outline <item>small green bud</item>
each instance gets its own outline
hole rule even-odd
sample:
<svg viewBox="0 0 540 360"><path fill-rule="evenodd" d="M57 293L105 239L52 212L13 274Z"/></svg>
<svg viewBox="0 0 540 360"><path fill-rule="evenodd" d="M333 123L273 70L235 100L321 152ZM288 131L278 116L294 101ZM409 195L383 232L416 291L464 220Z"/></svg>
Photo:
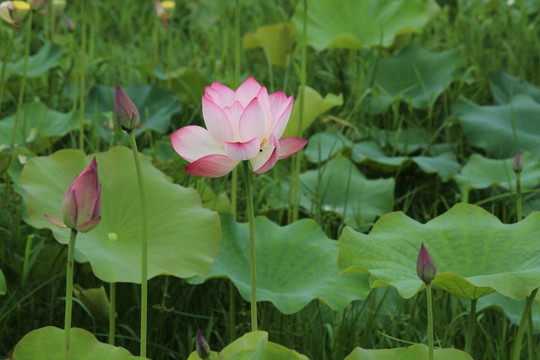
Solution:
<svg viewBox="0 0 540 360"><path fill-rule="evenodd" d="M209 358L211 354L210 348L206 340L203 336L201 332L198 329L196 336L196 351L199 357L204 360Z"/></svg>

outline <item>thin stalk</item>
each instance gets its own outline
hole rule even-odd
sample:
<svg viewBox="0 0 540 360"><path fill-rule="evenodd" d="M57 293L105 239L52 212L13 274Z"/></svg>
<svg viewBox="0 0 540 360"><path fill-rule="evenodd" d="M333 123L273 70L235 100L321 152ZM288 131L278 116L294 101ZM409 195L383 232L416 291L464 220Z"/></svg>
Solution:
<svg viewBox="0 0 540 360"><path fill-rule="evenodd" d="M516 198L517 196L516 206L517 222L521 221L522 219L522 203L521 182L521 172L517 172L516 175Z"/></svg>
<svg viewBox="0 0 540 360"><path fill-rule="evenodd" d="M468 333L467 334L465 346L465 352L472 355L472 344L475 332L476 324L476 311L477 299L473 299L475 300L471 300L471 307L469 317Z"/></svg>
<svg viewBox="0 0 540 360"><path fill-rule="evenodd" d="M28 18L27 23L28 21L27 37L26 37L24 58L23 67L23 72L21 80L21 84L19 92L17 107L13 128L11 140L11 148L13 148L16 140L16 136L17 132L21 109L24 96L24 91L26 79L28 64L29 50L30 40L32 29L33 11L29 11Z"/></svg>
<svg viewBox="0 0 540 360"><path fill-rule="evenodd" d="M514 360L519 360L521 351L523 335L529 319L529 314L531 311L531 306L535 298L538 291L538 287L537 289L533 290L531 294L527 297L526 306L523 312L514 343L513 355L511 359Z"/></svg>
<svg viewBox="0 0 540 360"><path fill-rule="evenodd" d="M255 233L254 214L253 198L251 183L251 174L248 161L243 161L247 201L247 209L249 225L249 235L250 253L251 275L251 330L256 331L258 330L257 321L257 311L256 292L257 288L256 281L257 276L256 271Z"/></svg>
<svg viewBox="0 0 540 360"><path fill-rule="evenodd" d="M109 318L109 333L108 342L111 346L115 344L115 334L116 306L116 284L117 283L113 282L109 284L110 299Z"/></svg>
<svg viewBox="0 0 540 360"><path fill-rule="evenodd" d="M528 327L527 331L528 343L528 354L529 360L535 360L535 355L534 357L535 351L534 335L533 330L532 311L530 311L529 314Z"/></svg>
<svg viewBox="0 0 540 360"><path fill-rule="evenodd" d="M147 327L147 291L148 293L147 284L147 211L145 191L142 172L139 159L139 155L135 138L133 131L129 131L128 134L130 143L133 153L139 187L139 191L142 217L141 222L142 250L141 267L141 330L140 357L146 357Z"/></svg>
<svg viewBox="0 0 540 360"><path fill-rule="evenodd" d="M24 287L28 273L28 265L30 257L32 246L33 239L34 235L29 235L26 242L25 253L23 267L22 282L22 286Z"/></svg>
<svg viewBox="0 0 540 360"><path fill-rule="evenodd" d="M303 29L301 47L302 58L301 59L301 66L300 79L301 81L299 99L300 105L299 111L298 136L301 136L302 130L302 124L304 113L304 94L306 83L307 53L306 37L307 35L307 0L303 0L304 13L303 16ZM293 200L292 222L297 221L299 216L299 178L301 166L301 154L295 154L293 165L294 163L292 181L293 179L292 202Z"/></svg>
<svg viewBox="0 0 540 360"><path fill-rule="evenodd" d="M171 37L172 37L170 29L168 28L166 32L167 34L167 86L168 90L171 90L172 86L172 80L171 76L172 66L172 41Z"/></svg>
<svg viewBox="0 0 540 360"><path fill-rule="evenodd" d="M427 302L428 320L428 358L429 360L433 360L433 345L434 347L433 338L433 318L432 299L431 284L427 284L426 287Z"/></svg>
<svg viewBox="0 0 540 360"><path fill-rule="evenodd" d="M71 233L70 240L68 246L68 252L66 282L66 294L65 317L64 330L65 334L64 359L69 360L70 342L70 330L71 326L72 306L73 280L74 256L75 242L77 234L77 229L71 229Z"/></svg>
<svg viewBox="0 0 540 360"><path fill-rule="evenodd" d="M80 64L80 81L79 104L79 147L81 151L84 151L84 106L85 102L84 98L85 92L85 72L86 50L86 22L87 24L86 14L87 12L85 8L86 7L85 0L82 0L81 4L82 8L81 35L81 41Z"/></svg>
<svg viewBox="0 0 540 360"><path fill-rule="evenodd" d="M5 51L4 55L2 68L0 80L0 114L1 116L1 112L3 96L4 87L5 75L7 64L9 57L12 39L13 37L13 31L11 28L8 32L8 39L7 44L4 50Z"/></svg>

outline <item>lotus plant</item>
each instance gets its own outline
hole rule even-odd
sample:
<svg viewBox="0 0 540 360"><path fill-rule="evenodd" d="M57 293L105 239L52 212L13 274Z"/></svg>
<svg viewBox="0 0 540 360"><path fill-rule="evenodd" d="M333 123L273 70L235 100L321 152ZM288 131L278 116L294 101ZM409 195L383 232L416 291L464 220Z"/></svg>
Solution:
<svg viewBox="0 0 540 360"><path fill-rule="evenodd" d="M66 296L65 319L64 329L65 335L65 360L69 359L70 332L71 324L73 281L74 253L75 242L78 231L84 233L92 230L98 225L101 219L101 186L99 182L97 164L95 157L91 162L74 180L67 190L63 198L61 206L62 220L46 215L45 216L51 223L57 226L71 229L71 234L68 246L68 252L66 282Z"/></svg>
<svg viewBox="0 0 540 360"><path fill-rule="evenodd" d="M26 16L30 9L30 5L26 2L22 1L5 1L0 4L0 17L7 22L17 28L21 22Z"/></svg>
<svg viewBox="0 0 540 360"><path fill-rule="evenodd" d="M185 167L185 171L193 175L205 177L219 177L228 174L242 161L244 170L247 200L247 211L249 222L250 255L251 269L251 323L252 331L257 331L256 284L256 267L254 235L254 217L250 167L256 173L263 173L271 169L278 160L291 156L303 148L308 141L295 137L280 138L285 130L290 116L293 103L293 96L287 97L283 91L268 94L266 87L262 86L253 78L249 77L235 91L219 82L214 82L211 86L206 88L202 100L202 111L206 128L194 125L184 127L171 134L172 146L178 154L190 163Z"/></svg>

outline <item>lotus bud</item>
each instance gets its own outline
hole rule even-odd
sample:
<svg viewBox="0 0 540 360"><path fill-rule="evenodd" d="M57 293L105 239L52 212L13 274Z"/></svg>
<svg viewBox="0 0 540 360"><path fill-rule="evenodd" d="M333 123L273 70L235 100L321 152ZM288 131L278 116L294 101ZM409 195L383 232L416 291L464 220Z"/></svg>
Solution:
<svg viewBox="0 0 540 360"><path fill-rule="evenodd" d="M30 5L23 1L5 1L0 4L0 18L11 24L17 28L27 14L30 9Z"/></svg>
<svg viewBox="0 0 540 360"><path fill-rule="evenodd" d="M72 32L75 31L75 25L73 21L70 17L66 15L65 18L65 23L66 29L68 32Z"/></svg>
<svg viewBox="0 0 540 360"><path fill-rule="evenodd" d="M140 121L139 114L136 106L125 93L120 86L116 83L115 100L114 105L116 121L121 127L125 131L129 132L136 128Z"/></svg>
<svg viewBox="0 0 540 360"><path fill-rule="evenodd" d="M419 277L425 284L429 285L434 278L436 274L436 268L433 260L431 256L427 250L422 242L419 254L417 260L417 273Z"/></svg>
<svg viewBox="0 0 540 360"><path fill-rule="evenodd" d="M49 0L27 0L33 10L40 10L42 9L48 4Z"/></svg>
<svg viewBox="0 0 540 360"><path fill-rule="evenodd" d="M101 186L98 179L96 158L77 176L67 190L63 198L61 206L62 220L46 215L46 218L53 224L61 227L74 229L83 233L90 231L98 225L101 219L100 213L101 207Z"/></svg>
<svg viewBox="0 0 540 360"><path fill-rule="evenodd" d="M203 336L199 329L196 335L196 351L199 357L204 360L209 358L211 354L210 348L206 340Z"/></svg>
<svg viewBox="0 0 540 360"><path fill-rule="evenodd" d="M515 173L521 173L523 169L523 162L519 151L517 151L513 163L513 169Z"/></svg>
<svg viewBox="0 0 540 360"><path fill-rule="evenodd" d="M168 1L163 1L161 2L161 6L168 20L169 19L170 20L172 18L175 8L176 5L174 1Z"/></svg>

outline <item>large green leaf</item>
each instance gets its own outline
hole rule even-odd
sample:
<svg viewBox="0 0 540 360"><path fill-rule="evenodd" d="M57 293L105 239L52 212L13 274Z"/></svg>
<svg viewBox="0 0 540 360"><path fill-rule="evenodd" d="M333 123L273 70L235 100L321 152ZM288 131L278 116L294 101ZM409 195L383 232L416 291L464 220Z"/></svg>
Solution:
<svg viewBox="0 0 540 360"><path fill-rule="evenodd" d="M381 217L368 235L357 232L347 227L340 238L338 264L340 270L347 273L352 272L369 273L371 287L388 286L395 286L402 297L409 298L425 287L416 274L416 261L422 241L433 258L437 269L437 275L433 281L433 285L467 299L477 299L494 291L515 299L522 299L529 295L533 289L540 287L540 244L537 240L537 235L540 230L540 213L534 213L517 224L503 224L496 217L479 207L466 204L458 204L445 213L425 224L421 224L399 212L394 212Z"/></svg>
<svg viewBox="0 0 540 360"><path fill-rule="evenodd" d="M219 353L212 351L209 360L217 359L238 360L308 360L307 357L293 350L288 349L283 346L268 341L268 333L261 331L254 331L246 334L233 342L226 347ZM187 360L202 360L194 351Z"/></svg>
<svg viewBox="0 0 540 360"><path fill-rule="evenodd" d="M326 161L344 149L352 147L353 142L345 137L342 133L335 130L331 130L323 132L318 132L310 138L304 152L308 160L313 163L321 163Z"/></svg>
<svg viewBox="0 0 540 360"><path fill-rule="evenodd" d="M299 112L300 108L300 97L295 99L288 124L282 137L287 137L291 136L302 137L302 133L313 123L318 116L336 106L341 106L343 103L343 99L342 95L328 94L323 98L317 91L307 86L306 86L304 91L305 95L303 119L300 124Z"/></svg>
<svg viewBox="0 0 540 360"><path fill-rule="evenodd" d="M525 80L506 73L501 70L491 72L489 75L491 90L496 104L503 104L511 102L515 95L520 94L528 94L536 101L540 103L540 88L536 87Z"/></svg>
<svg viewBox="0 0 540 360"><path fill-rule="evenodd" d="M479 154L473 154L467 163L459 174L455 175L455 179L463 194L472 189L481 189L498 186L510 191L515 191L516 187L516 175L513 170L513 165L514 157L500 160L488 159ZM523 169L521 175L521 185L523 190L529 190L534 188L540 184L540 162L529 153L522 153Z"/></svg>
<svg viewBox="0 0 540 360"><path fill-rule="evenodd" d="M137 107L140 115L141 125L135 131L136 136L147 130L153 130L163 134L168 130L171 116L180 111L182 107L174 93L157 87L154 85L147 85L135 84L123 89ZM85 112L88 117L93 118L97 117L101 119L101 114L114 110L114 100L115 88L102 85L98 85L91 89L86 103ZM103 121L100 121L102 135L109 134L109 137L113 133L112 129L108 129L103 126Z"/></svg>
<svg viewBox="0 0 540 360"><path fill-rule="evenodd" d="M379 0L342 0L337 4L331 0L309 1L307 16L307 33L306 42L317 50L322 50L328 48L345 48L358 49L375 45L390 46L394 42L396 35L419 32L426 23L431 15L438 11L438 6L434 0L397 0L393 1ZM299 1L293 19L297 29L303 29L304 6ZM297 31L298 36L303 32Z"/></svg>
<svg viewBox="0 0 540 360"><path fill-rule="evenodd" d="M172 71L170 75L171 91L175 93L182 104L194 107L200 106L202 96L204 95L205 87L210 85L211 82L208 79L199 69L186 67L182 67ZM169 76L160 68L156 68L154 74L160 81L160 86L167 87L169 82Z"/></svg>
<svg viewBox="0 0 540 360"><path fill-rule="evenodd" d="M434 53L423 49L417 45L409 45L399 53L389 58L380 59L376 68L370 71L376 71L375 80L375 92L370 98L371 103L369 108L372 113L384 112L390 104L400 100L411 104L415 108L425 109L433 105L435 101L440 95L455 79L455 74L462 61L457 50L449 50L439 53Z"/></svg>
<svg viewBox="0 0 540 360"><path fill-rule="evenodd" d="M36 53L28 58L28 67L26 77L29 78L33 78L41 75L50 69L58 65L60 59L62 54L62 47L52 43L47 43ZM21 57L16 63L7 63L6 70L5 79L9 79L10 75L15 75L22 76L24 63L24 58Z"/></svg>
<svg viewBox="0 0 540 360"><path fill-rule="evenodd" d="M40 328L41 329L34 330L24 336L16 346L12 355L12 359L23 360L56 360L64 358L64 345L65 337L64 330L51 326ZM89 332L83 329L77 328L72 328L70 334L70 351L71 359L84 360L117 360L142 359L144 358L134 356L127 350L123 348L101 343Z"/></svg>
<svg viewBox="0 0 540 360"><path fill-rule="evenodd" d="M142 168L148 208L148 278L163 274L169 274L181 277L188 277L207 272L217 254L220 240L220 228L218 215L201 207L199 195L194 191L169 182L164 174L155 168L142 156ZM116 147L106 152L96 154L99 176L102 187L102 219L98 227L87 233L78 233L75 248L90 261L94 272L101 280L109 282L127 282L140 283L141 235L141 216L137 181L132 152L125 147ZM20 183L28 213L25 219L29 224L37 228L52 228L54 236L60 243L68 243L70 231L52 226L45 218L45 214L61 218L60 207L63 195L75 177L90 161L94 155L85 156L82 152L74 150L61 150L49 156L29 159L20 176Z"/></svg>
<svg viewBox="0 0 540 360"><path fill-rule="evenodd" d="M458 118L468 141L474 145L485 150L491 156L497 158L514 156L517 151L528 151L537 157L540 157L540 115L540 104L528 95L518 94L513 98L513 102L504 105L482 106L475 104L468 100L463 98L454 106L453 111Z"/></svg>
<svg viewBox="0 0 540 360"><path fill-rule="evenodd" d="M293 44L294 25L290 23L280 23L276 24L262 26L257 29L255 33L249 32L244 35L243 40L243 48L246 49L256 48L258 47L262 48L268 61L273 65L285 67L290 63Z"/></svg>
<svg viewBox="0 0 540 360"><path fill-rule="evenodd" d="M298 311L314 299L319 299L335 310L342 309L354 300L365 298L369 292L366 276L357 274L344 276L339 274L337 268L337 242L326 237L315 221L307 218L284 227L280 227L265 217L257 217L255 223L255 234L257 269L257 301L271 301L282 313L290 314ZM237 224L232 214L221 214L223 233L223 237L219 253L216 261L208 273L188 280L193 283L200 283L209 278L228 277L236 286L244 299L250 299L250 261L248 224Z"/></svg>
<svg viewBox="0 0 540 360"><path fill-rule="evenodd" d="M428 360L428 347L423 344L415 344L415 345L402 348L388 349L367 350L360 348L356 348L345 360ZM472 360L472 358L465 352L455 349L442 349L434 348L434 360Z"/></svg>
<svg viewBox="0 0 540 360"><path fill-rule="evenodd" d="M34 102L23 105L21 112L16 137L16 143L20 144L24 143L29 148L36 153L42 151L48 147L62 136L66 135L70 131L79 128L78 115L72 112L62 113L48 109L46 105L40 102ZM15 118L15 114L5 118L0 121L0 145L10 145Z"/></svg>

